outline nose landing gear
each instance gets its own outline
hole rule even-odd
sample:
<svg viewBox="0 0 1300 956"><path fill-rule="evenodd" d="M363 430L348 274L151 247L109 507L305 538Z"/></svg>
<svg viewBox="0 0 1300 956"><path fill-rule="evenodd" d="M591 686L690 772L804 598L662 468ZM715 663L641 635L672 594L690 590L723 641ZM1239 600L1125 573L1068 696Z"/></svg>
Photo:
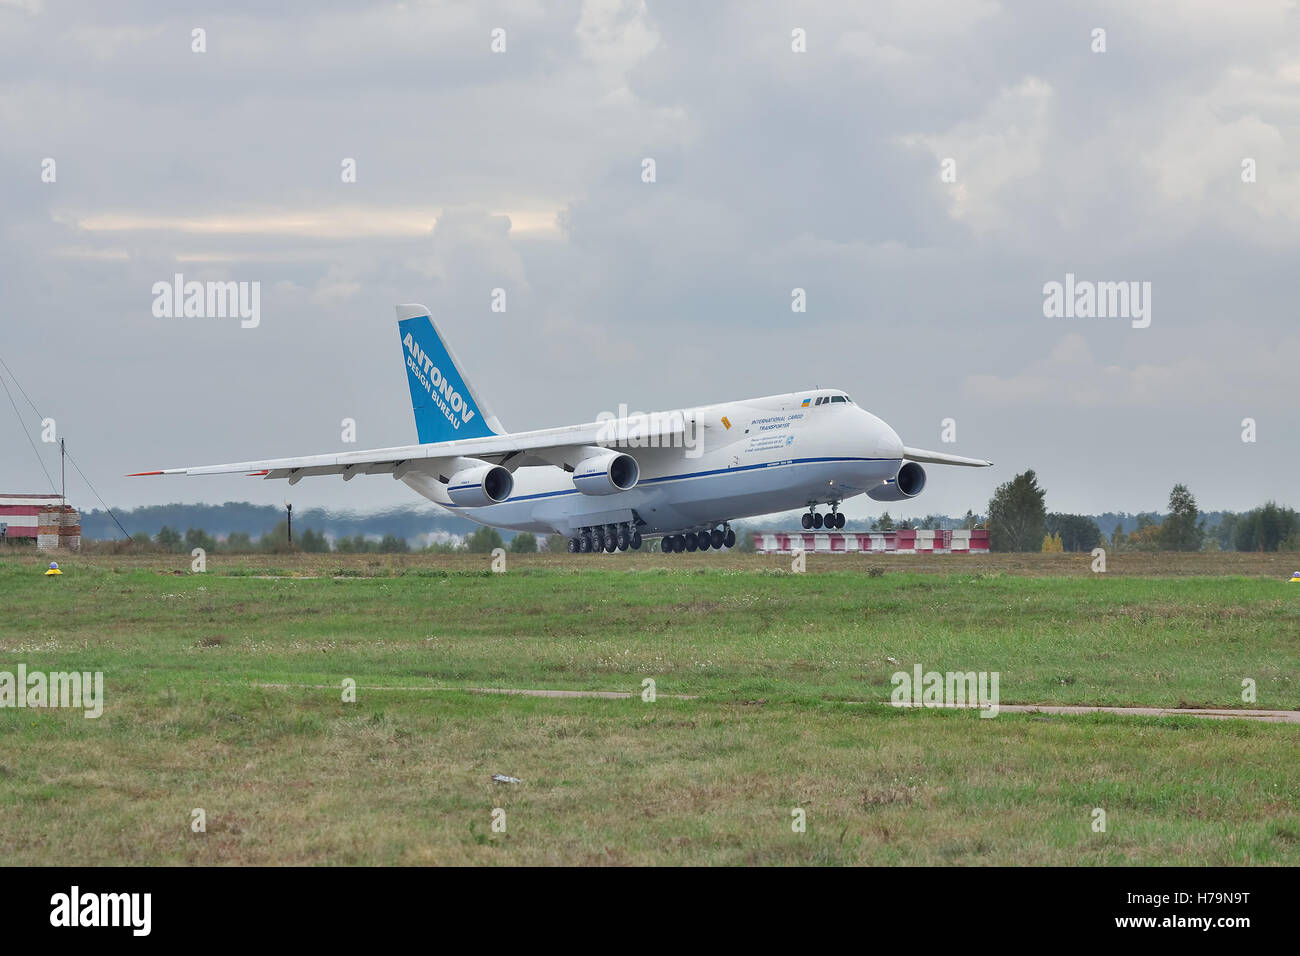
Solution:
<svg viewBox="0 0 1300 956"><path fill-rule="evenodd" d="M804 530L819 530L824 527L831 530L836 530L845 528L846 519L844 515L838 512L838 502L830 502L831 512L825 516L815 511L816 504L811 502L809 512L803 515L801 521Z"/></svg>

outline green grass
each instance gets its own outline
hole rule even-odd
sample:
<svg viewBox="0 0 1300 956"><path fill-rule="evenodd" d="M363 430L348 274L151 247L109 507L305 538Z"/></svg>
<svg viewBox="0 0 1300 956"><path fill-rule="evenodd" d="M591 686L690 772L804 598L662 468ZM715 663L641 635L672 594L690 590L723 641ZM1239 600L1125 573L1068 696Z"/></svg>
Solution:
<svg viewBox="0 0 1300 956"><path fill-rule="evenodd" d="M502 576L484 572L486 557L384 563L334 557L212 561L208 575L171 574L189 561L161 556L149 566L108 558L68 561L61 581L44 579L33 561L0 561L0 669L104 671L106 712L96 721L64 710L0 710L0 841L7 863L176 863L1300 863L1300 726L1186 718L1066 717L901 710L885 707L895 670L999 671L1001 702L1300 709L1300 587L1267 577L1011 576L959 557L945 574L888 573L873 579L851 560L794 576L779 559L734 559L721 569L679 558L515 560ZM484 696L470 687L616 690L638 695L622 700ZM344 703L337 688L346 677L359 684L357 703ZM191 833L190 810L207 810L208 833ZM1258 701L1242 704L1242 678L1257 682ZM645 704L638 694L649 676L662 697ZM793 808L807 812L807 833L791 832ZM1106 833L1091 831L1093 808L1107 811ZM494 807L506 810L506 834L491 831ZM496 771L523 779L519 786L492 784Z"/></svg>

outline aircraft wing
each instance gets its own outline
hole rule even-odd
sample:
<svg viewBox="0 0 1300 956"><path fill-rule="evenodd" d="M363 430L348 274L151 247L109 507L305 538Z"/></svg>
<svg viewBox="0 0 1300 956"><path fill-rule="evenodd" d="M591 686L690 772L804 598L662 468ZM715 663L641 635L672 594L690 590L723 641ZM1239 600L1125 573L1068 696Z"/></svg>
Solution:
<svg viewBox="0 0 1300 956"><path fill-rule="evenodd" d="M682 415L672 415L659 420L611 420L580 425L432 443L294 457L164 469L135 473L129 476L244 474L272 479L287 478L293 485L303 477L319 475L342 475L347 481L358 474L392 474L396 479L414 469L435 474L442 463L459 457L472 458L510 467L533 464L572 465L596 451L607 448L635 448L650 444L664 445L683 440L688 424Z"/></svg>
<svg viewBox="0 0 1300 956"><path fill-rule="evenodd" d="M903 448L903 459L923 463L942 464L975 467L987 467L993 465L991 461L954 455L908 447Z"/></svg>

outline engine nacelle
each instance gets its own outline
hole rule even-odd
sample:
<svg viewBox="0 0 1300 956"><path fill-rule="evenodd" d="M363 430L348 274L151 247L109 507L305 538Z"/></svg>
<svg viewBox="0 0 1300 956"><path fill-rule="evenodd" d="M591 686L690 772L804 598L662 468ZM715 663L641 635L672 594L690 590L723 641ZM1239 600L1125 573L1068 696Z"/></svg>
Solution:
<svg viewBox="0 0 1300 956"><path fill-rule="evenodd" d="M633 489L639 480L639 466L634 458L624 453L611 452L585 459L576 466L572 478L575 488L583 494L597 496L615 494Z"/></svg>
<svg viewBox="0 0 1300 956"><path fill-rule="evenodd" d="M877 501L888 502L910 499L920 494L926 484L926 474L921 465L911 461L905 461L893 482L878 486L866 492L870 498Z"/></svg>
<svg viewBox="0 0 1300 956"><path fill-rule="evenodd" d="M509 470L501 466L484 463L483 465L464 469L453 474L447 483L446 491L453 504L464 507L480 507L506 501L513 489L513 476Z"/></svg>

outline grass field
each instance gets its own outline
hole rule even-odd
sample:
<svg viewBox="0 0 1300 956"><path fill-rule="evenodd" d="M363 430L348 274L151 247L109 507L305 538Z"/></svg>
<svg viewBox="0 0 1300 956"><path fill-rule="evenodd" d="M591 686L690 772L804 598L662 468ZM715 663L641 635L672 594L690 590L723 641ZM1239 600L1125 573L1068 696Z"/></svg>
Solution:
<svg viewBox="0 0 1300 956"><path fill-rule="evenodd" d="M1300 726L1184 717L997 715L887 707L895 670L999 671L1001 702L1300 709L1300 585L1285 584L1294 555L1112 555L1106 575L1089 573L1090 558L1069 555L808 557L808 574L789 574L789 558L703 555L512 556L506 574L488 572L488 556L211 556L206 574L189 574L189 556L68 558L62 580L43 578L40 557L0 557L0 671L103 671L104 716L86 720L78 710L0 708L0 840L6 863L519 863L632 864L1045 863L1300 864ZM628 691L630 699L523 697L474 693L480 688ZM192 809L206 810L207 832L191 832ZM640 699L643 679L656 681L657 701ZM341 700L345 678L358 684L356 703ZM1241 702L1245 678L1256 682L1256 702ZM492 831L492 810L505 810L506 832ZM805 811L806 833L791 831L794 809ZM1106 832L1092 830L1094 808L1106 811ZM521 784L493 784L494 772L521 778Z"/></svg>

